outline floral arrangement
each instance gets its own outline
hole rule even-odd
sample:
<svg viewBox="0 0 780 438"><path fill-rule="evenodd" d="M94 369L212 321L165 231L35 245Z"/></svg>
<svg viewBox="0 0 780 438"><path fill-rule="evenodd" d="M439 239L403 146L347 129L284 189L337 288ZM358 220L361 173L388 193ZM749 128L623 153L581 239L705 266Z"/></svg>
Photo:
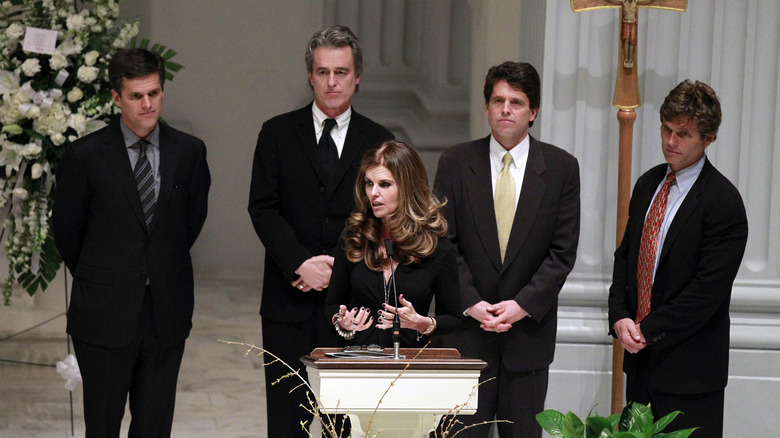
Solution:
<svg viewBox="0 0 780 438"><path fill-rule="evenodd" d="M138 21L116 22L119 12L118 0L79 1L75 0L11 0L0 3L0 135L0 218L3 222L0 238L9 263L9 272L2 285L3 300L8 304L14 284L20 284L31 296L39 289L44 290L54 278L62 262L49 231L55 168L65 147L71 142L104 126L119 109L113 105L108 76L108 64L115 50L134 44L139 25ZM177 53L158 44L150 48L168 60ZM180 69L180 65L166 61L167 78ZM52 48L40 50L37 46L48 42ZM149 40L144 40L140 46L145 47Z"/></svg>

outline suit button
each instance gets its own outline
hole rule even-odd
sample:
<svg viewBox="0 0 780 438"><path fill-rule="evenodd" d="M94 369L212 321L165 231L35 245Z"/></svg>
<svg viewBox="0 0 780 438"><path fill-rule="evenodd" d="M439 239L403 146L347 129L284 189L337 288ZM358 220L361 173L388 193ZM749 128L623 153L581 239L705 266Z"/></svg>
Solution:
<svg viewBox="0 0 780 438"><path fill-rule="evenodd" d="M325 187L321 186L319 189L320 193L324 193L325 191Z"/></svg>
<svg viewBox="0 0 780 438"><path fill-rule="evenodd" d="M325 217L324 220L325 223L328 223L329 221L329 217Z"/></svg>
<svg viewBox="0 0 780 438"><path fill-rule="evenodd" d="M326 247L321 247L320 250L321 254L327 254L328 252Z"/></svg>

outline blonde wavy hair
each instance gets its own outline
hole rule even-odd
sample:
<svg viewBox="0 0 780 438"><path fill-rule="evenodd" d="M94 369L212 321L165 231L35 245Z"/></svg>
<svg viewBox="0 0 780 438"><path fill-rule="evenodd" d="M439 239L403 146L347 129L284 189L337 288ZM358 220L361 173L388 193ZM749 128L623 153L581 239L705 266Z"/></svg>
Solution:
<svg viewBox="0 0 780 438"><path fill-rule="evenodd" d="M345 251L348 260L354 263L364 261L370 270L381 271L384 258L378 251L384 244L381 239L382 231L382 221L374 216L370 200L366 192L366 171L377 166L383 166L389 170L398 185L398 209L386 218L396 259L399 263L409 264L431 255L435 252L439 239L444 236L447 230L447 223L441 209L447 201L441 201L434 195L429 187L426 169L419 154L409 145L400 141L388 140L373 147L366 153L362 161L355 185L356 210L351 213L344 231Z"/></svg>

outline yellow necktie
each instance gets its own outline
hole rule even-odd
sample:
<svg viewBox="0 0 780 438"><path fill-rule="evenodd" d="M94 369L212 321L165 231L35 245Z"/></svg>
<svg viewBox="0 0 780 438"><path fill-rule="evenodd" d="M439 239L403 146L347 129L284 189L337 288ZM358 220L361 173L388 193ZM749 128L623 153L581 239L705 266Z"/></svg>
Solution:
<svg viewBox="0 0 780 438"><path fill-rule="evenodd" d="M511 154L507 152L502 159L503 165L497 179L494 200L494 205L497 224L501 260L503 263L510 234L515 213L515 183L509 168L513 161Z"/></svg>

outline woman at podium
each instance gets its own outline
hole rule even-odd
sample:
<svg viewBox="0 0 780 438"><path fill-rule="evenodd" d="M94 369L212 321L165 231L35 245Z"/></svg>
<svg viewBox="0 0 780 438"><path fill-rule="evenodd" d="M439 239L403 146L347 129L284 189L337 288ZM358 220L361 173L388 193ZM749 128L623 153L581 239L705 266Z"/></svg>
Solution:
<svg viewBox="0 0 780 438"><path fill-rule="evenodd" d="M405 347L419 347L426 344L429 336L449 332L458 325L462 316L458 282L457 257L455 247L445 236L447 224L440 208L445 204L430 191L425 167L419 154L407 143L391 140L376 145L365 154L357 177L355 190L356 208L348 219L335 260L326 300L326 315L330 316L333 327L345 344L393 346L392 324L396 315L400 322L400 346ZM436 316L427 316L435 297Z"/></svg>

